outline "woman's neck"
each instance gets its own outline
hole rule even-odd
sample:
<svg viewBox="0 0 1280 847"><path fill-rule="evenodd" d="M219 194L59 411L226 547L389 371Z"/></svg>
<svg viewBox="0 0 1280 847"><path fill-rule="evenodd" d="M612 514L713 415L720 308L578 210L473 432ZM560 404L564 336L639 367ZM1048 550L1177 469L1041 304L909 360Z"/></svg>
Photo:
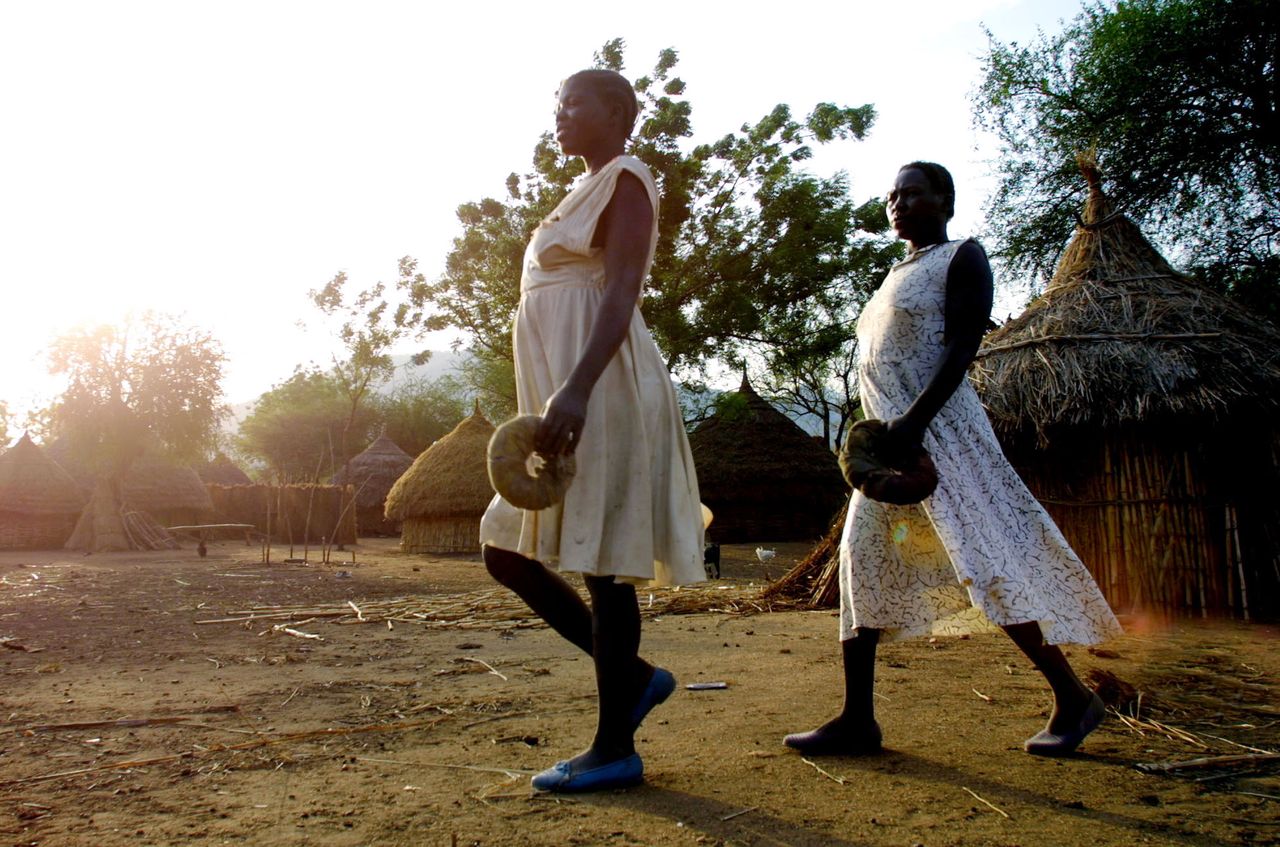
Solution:
<svg viewBox="0 0 1280 847"><path fill-rule="evenodd" d="M922 233L907 240L908 245L911 252L916 252L929 247L949 241L945 225L940 228L926 233Z"/></svg>
<svg viewBox="0 0 1280 847"><path fill-rule="evenodd" d="M616 144L610 144L606 146L602 146L598 149L582 154L582 158L586 164L588 174L594 174L623 153L625 149L625 141L620 141Z"/></svg>

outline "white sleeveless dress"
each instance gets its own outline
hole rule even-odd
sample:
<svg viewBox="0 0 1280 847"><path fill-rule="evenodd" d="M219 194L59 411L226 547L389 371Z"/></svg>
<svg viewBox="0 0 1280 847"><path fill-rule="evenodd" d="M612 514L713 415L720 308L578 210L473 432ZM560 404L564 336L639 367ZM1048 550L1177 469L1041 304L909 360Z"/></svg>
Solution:
<svg viewBox="0 0 1280 847"><path fill-rule="evenodd" d="M636 304L627 337L594 386L589 400L585 426L576 452L577 472L563 503L538 512L523 511L495 495L482 520L480 542L518 553L564 571L614 577L639 585L679 585L703 580L703 524L695 469L676 396L663 360ZM639 177L654 206L654 219L645 271L647 275L657 240L658 192L649 168L632 156L619 156L594 174L586 175L535 231L525 253L520 302L513 329L516 386L519 414L540 414L552 394L562 386L581 358L605 291L604 251L591 245L597 222L613 195L618 176L625 171Z"/></svg>
<svg viewBox="0 0 1280 847"><path fill-rule="evenodd" d="M937 466L940 481L934 493L920 504L905 507L876 502L854 491L840 547L841 639L855 637L855 627L880 628L889 639L931 634L955 634L1032 621L1039 622L1048 643L1092 644L1120 634L1120 626L1090 574L1049 517L1006 460L975 390L966 379L931 422L923 442ZM942 353L947 272L961 241L953 241L923 249L893 268L858 318L859 384L865 416L887 420L903 414L935 373Z"/></svg>

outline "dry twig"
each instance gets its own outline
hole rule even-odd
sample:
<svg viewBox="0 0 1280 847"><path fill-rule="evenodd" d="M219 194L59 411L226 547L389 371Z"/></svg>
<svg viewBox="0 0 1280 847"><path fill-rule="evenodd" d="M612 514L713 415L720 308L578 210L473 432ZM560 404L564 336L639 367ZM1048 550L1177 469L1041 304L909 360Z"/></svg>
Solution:
<svg viewBox="0 0 1280 847"><path fill-rule="evenodd" d="M1001 815L1006 819L1010 819L1010 815L1003 810L988 801L967 787L960 786L969 794L976 799Z"/></svg>

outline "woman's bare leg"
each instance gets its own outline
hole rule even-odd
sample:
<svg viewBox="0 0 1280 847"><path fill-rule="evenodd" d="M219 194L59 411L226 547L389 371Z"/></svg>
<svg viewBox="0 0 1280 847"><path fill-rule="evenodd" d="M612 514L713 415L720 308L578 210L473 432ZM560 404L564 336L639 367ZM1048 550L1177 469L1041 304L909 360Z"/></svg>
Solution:
<svg viewBox="0 0 1280 847"><path fill-rule="evenodd" d="M634 645L623 651L631 656L625 678L639 681L628 696L632 707L654 673L654 667L636 655L639 642L639 615L634 588L628 585L614 584L613 578L585 578L593 601L590 609L575 589L557 573L538 562L513 552L487 545L482 549L486 567L494 579L517 594L541 618L560 635L586 653L596 659L598 619L602 601L608 610L629 622L634 617ZM591 586L600 579L620 592L621 611L615 610L615 592L603 592L597 599L597 591ZM625 645L631 637L626 635L619 643ZM607 631L606 638L613 637ZM627 661L624 657L615 661Z"/></svg>
<svg viewBox="0 0 1280 847"><path fill-rule="evenodd" d="M648 677L637 673L641 629L639 609L634 586L616 582L613 577L598 577L586 576L585 580L592 600L593 657L599 694L597 730L591 746L585 754L598 764L623 758L635 753L631 712Z"/></svg>
<svg viewBox="0 0 1280 847"><path fill-rule="evenodd" d="M880 750L881 734L874 717L874 692L875 660L880 630L859 627L856 636L842 641L841 648L844 679L844 705L842 711L832 720L812 731L789 735L783 740L786 745L812 755L852 755L874 752Z"/></svg>
<svg viewBox="0 0 1280 847"><path fill-rule="evenodd" d="M1047 727L1049 732L1060 734L1074 730L1095 695L1077 676L1059 647L1045 642L1039 623L1029 622L1001 627L1047 680L1053 692L1054 700L1053 710Z"/></svg>
<svg viewBox="0 0 1280 847"><path fill-rule="evenodd" d="M485 545L482 552L486 568L494 579L518 595L539 617L564 638L588 654L593 653L593 642L591 612L576 590L558 574L536 561L507 550Z"/></svg>

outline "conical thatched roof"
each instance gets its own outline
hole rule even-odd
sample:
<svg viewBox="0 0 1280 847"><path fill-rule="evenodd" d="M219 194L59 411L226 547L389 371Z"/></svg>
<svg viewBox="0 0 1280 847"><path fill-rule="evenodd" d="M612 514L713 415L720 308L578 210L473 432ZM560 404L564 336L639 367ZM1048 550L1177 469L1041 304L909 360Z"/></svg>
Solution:
<svg viewBox="0 0 1280 847"><path fill-rule="evenodd" d="M487 467L487 446L494 429L476 407L474 413L419 455L407 472L396 481L386 498L386 517L397 521L428 516L437 518L481 514L494 495L489 479Z"/></svg>
<svg viewBox="0 0 1280 847"><path fill-rule="evenodd" d="M71 514L79 513L86 499L74 479L25 434L0 459L0 511L34 515Z"/></svg>
<svg viewBox="0 0 1280 847"><path fill-rule="evenodd" d="M705 500L740 498L753 489L767 489L776 493L788 481L843 491L844 483L834 453L757 394L745 375L739 391L727 399L715 415L699 424L689 438L697 472L700 492Z"/></svg>
<svg viewBox="0 0 1280 847"><path fill-rule="evenodd" d="M1186 426L1231 415L1273 414L1280 409L1280 332L1225 298L1175 272L1130 219L1113 209L1101 189L1099 173L1092 161L1082 157L1081 166L1090 189L1080 222L1046 290L1021 315L986 337L973 376L994 426L1006 436L1035 433L1042 442L1053 427L1087 425L1101 427L1166 420Z"/></svg>
<svg viewBox="0 0 1280 847"><path fill-rule="evenodd" d="M366 450L354 457L333 478L334 484L352 484L357 491L356 504L359 509L381 508L390 489L413 464L414 459L397 445L383 432Z"/></svg>
<svg viewBox="0 0 1280 847"><path fill-rule="evenodd" d="M154 451L149 450L133 462L122 483L122 499L129 508L145 511L166 512L177 510L212 511L213 505L207 490L197 474L189 466L181 465Z"/></svg>
<svg viewBox="0 0 1280 847"><path fill-rule="evenodd" d="M206 484L233 485L245 485L252 484L251 478L226 455L219 452L213 460L196 469L197 474L202 482Z"/></svg>

